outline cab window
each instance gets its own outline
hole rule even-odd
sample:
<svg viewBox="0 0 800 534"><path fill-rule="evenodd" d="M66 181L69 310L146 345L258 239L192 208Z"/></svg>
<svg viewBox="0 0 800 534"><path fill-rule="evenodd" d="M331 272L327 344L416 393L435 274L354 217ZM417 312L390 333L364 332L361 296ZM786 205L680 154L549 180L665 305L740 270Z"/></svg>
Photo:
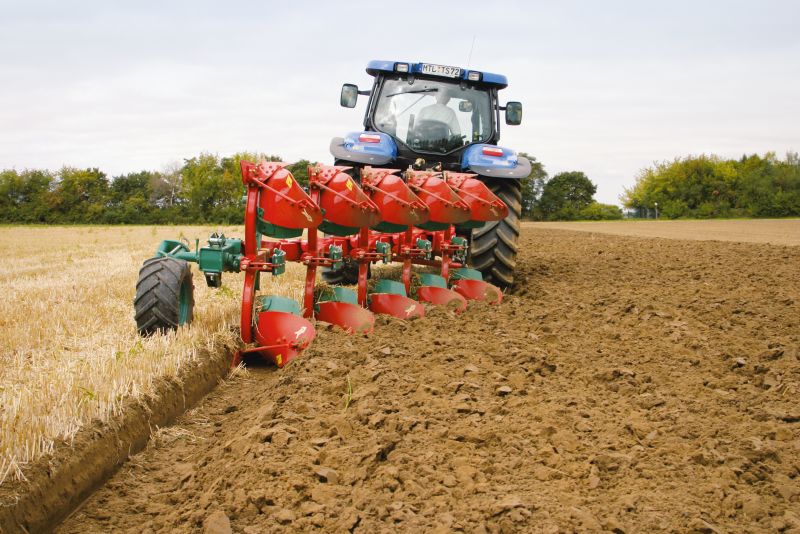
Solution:
<svg viewBox="0 0 800 534"><path fill-rule="evenodd" d="M417 80L411 85L406 79L390 79L384 81L373 116L373 125L380 131L391 135L398 141L419 152L447 153L469 144L489 140L492 132L490 105L490 97L487 91L436 80Z"/></svg>

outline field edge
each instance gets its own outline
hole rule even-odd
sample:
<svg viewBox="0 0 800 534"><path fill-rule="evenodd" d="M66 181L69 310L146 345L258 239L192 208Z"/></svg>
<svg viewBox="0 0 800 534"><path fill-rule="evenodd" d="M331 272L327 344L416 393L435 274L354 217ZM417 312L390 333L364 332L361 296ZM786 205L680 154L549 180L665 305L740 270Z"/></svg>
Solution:
<svg viewBox="0 0 800 534"><path fill-rule="evenodd" d="M237 347L224 345L214 352L206 350L198 355L199 364L187 366L175 379L160 379L155 395L146 398L130 399L119 417L107 423L98 422L81 429L71 445L65 444L58 448L54 455L40 459L25 470L27 481L9 483L0 489L0 532L47 532L54 528L82 504L91 494L120 468L128 458L144 448L155 428L168 425L187 410L193 407L227 375L230 368L230 355Z"/></svg>

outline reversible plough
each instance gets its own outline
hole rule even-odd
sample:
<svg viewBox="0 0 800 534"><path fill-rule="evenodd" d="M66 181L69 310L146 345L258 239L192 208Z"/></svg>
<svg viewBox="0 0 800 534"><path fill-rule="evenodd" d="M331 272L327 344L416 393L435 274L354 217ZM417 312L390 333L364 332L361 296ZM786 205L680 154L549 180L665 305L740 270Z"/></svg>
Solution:
<svg viewBox="0 0 800 534"><path fill-rule="evenodd" d="M220 287L222 272L244 272L240 325L242 341L250 346L236 353L232 363L236 366L245 354L257 354L282 367L309 345L316 336L312 318L336 326L349 333L370 333L374 327L374 314L386 314L406 320L425 316L422 303L452 307L458 314L464 312L470 299L499 304L503 295L499 288L482 280L481 272L466 267L467 240L456 235L455 227L470 228L507 217L508 206L470 173L428 171L361 168L360 185L343 166L311 166L308 170L308 194L283 163L241 161L241 173L246 190L243 240L212 234L207 245L191 251L185 242L165 241L159 246L156 257L146 262L141 272L158 267L159 273L168 277L172 261L178 266L187 262L197 262L209 286ZM284 273L287 262L299 262L307 267L303 305L286 297L258 294L262 272L276 276ZM358 265L357 291L342 286L316 293L318 268L341 269L346 258ZM369 264L402 262L402 282L380 278L368 292ZM138 303L147 293L141 284L154 276L141 278L137 290L137 321L143 334L150 326L140 321L155 311ZM413 264L438 268L440 274L421 273L415 300L410 297ZM179 314L193 303L179 300L175 311ZM152 321L157 329L162 322Z"/></svg>

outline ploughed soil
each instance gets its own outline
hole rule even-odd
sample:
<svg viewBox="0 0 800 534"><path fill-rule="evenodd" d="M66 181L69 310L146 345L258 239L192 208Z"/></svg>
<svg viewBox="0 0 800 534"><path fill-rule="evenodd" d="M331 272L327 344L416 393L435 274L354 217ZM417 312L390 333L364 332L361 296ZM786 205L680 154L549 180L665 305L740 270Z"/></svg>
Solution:
<svg viewBox="0 0 800 534"><path fill-rule="evenodd" d="M322 329L311 348L286 368L256 367L230 378L171 427L158 431L147 448L133 458L57 530L62 533L147 532L410 532L800 532L800 247L722 242L663 240L528 228L522 233L518 285L499 308L475 304L461 317L443 309L431 310L425 319L407 323L381 318L373 335L357 338Z"/></svg>
<svg viewBox="0 0 800 534"><path fill-rule="evenodd" d="M792 219L738 219L722 220L718 219L700 220L635 220L576 222L525 222L522 226L542 229L561 229L630 236L670 238L675 239L733 241L737 242L766 243L781 245L800 245L800 218Z"/></svg>

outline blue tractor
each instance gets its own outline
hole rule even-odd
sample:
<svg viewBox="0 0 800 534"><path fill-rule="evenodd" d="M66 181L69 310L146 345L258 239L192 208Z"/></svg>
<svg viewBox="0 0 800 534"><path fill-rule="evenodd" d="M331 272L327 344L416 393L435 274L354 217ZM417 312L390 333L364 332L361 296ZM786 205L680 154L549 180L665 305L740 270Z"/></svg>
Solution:
<svg viewBox="0 0 800 534"><path fill-rule="evenodd" d="M357 180L360 167L411 168L476 173L487 186L509 206L509 216L501 221L486 223L483 227L465 231L469 244L469 265L482 272L484 280L502 287L510 287L513 283L520 227L521 199L521 180L531 173L531 163L511 149L498 146L500 135L500 112L504 111L506 125L520 125L523 106L518 102L499 103L498 92L507 86L506 76L481 71L434 64L375 60L369 63L366 70L375 79L371 90L361 90L354 84L343 84L340 102L343 107L354 108L359 95L370 96L364 119L364 129L332 140L330 147L336 165L353 166L353 175ZM322 273L328 282L346 282L354 274L351 268Z"/></svg>

